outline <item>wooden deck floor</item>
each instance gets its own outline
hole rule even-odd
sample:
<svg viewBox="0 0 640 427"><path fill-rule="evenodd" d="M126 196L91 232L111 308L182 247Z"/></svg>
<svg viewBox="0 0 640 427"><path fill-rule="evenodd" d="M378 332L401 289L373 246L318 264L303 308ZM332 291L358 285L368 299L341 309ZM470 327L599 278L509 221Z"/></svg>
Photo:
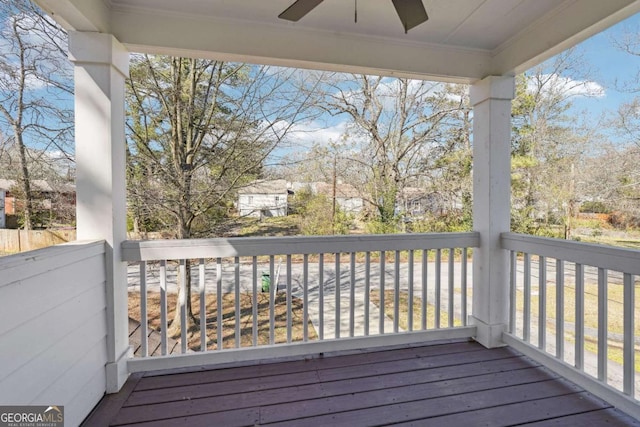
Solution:
<svg viewBox="0 0 640 427"><path fill-rule="evenodd" d="M464 341L449 341L421 346L399 347L321 356L301 360L174 372L150 373L132 376L119 394L107 396L85 422L86 426L243 426L266 425L317 426L366 426L398 424L424 426L505 426L509 425L556 426L640 426L638 422L576 386L509 348L487 350L476 343Z"/></svg>
<svg viewBox="0 0 640 427"><path fill-rule="evenodd" d="M133 348L134 356L138 357L142 355L141 326L139 322L131 318L128 319L129 331L129 343ZM149 356L159 356L162 354L161 343L161 333L152 328L148 328L147 337L148 352ZM168 354L178 353L180 350L180 342L169 337L167 340L167 350Z"/></svg>

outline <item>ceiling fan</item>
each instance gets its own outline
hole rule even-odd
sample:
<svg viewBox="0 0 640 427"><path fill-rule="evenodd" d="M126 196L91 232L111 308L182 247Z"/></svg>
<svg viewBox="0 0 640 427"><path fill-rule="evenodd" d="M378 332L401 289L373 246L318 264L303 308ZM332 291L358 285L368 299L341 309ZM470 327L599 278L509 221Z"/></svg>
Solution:
<svg viewBox="0 0 640 427"><path fill-rule="evenodd" d="M428 20L428 16L423 4L422 0L391 0L402 23L406 33L413 28ZM324 0L297 0L277 17L294 22L299 20L320 4Z"/></svg>

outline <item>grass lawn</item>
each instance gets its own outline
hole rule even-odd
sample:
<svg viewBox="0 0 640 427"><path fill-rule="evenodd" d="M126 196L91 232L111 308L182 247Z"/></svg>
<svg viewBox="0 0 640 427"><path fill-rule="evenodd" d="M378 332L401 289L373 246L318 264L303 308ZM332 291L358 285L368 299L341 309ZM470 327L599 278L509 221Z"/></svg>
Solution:
<svg viewBox="0 0 640 427"><path fill-rule="evenodd" d="M241 324L241 347L252 347L253 331L252 294L242 293L240 297L240 316L236 316L235 309L235 294L224 294L222 300L222 322L223 348L235 348L235 325L238 318ZM259 346L269 344L269 293L259 293L257 297L258 303L257 336ZM207 293L206 298L207 350L217 349L217 295ZM286 320L286 297L284 293L277 293L274 306L275 318L275 331L274 338L276 343L285 343L287 339ZM303 307L302 300L294 297L292 301L292 341L303 341ZM160 331L160 296L156 293L149 293L147 302L149 326ZM138 293L129 293L129 316L133 319L140 321L140 298ZM200 350L200 326L191 324L188 333L188 347L194 350ZM167 294L167 300L168 312L167 317L170 324L175 314L177 294ZM198 319L200 316L200 305L198 296L192 294L192 303L193 313ZM310 321L308 327L309 340L317 340L317 335Z"/></svg>
<svg viewBox="0 0 640 427"><path fill-rule="evenodd" d="M405 330L409 330L408 326L409 312L409 296L407 291L400 291L399 296L399 318L398 323L399 327ZM414 294L413 305L413 330L417 330L421 329L422 315L422 300ZM385 315L394 321L394 306L395 290L385 290L384 295ZM435 328L435 306L431 304L427 304L427 314L426 319L427 329L431 329ZM372 290L370 293L370 299L372 303L379 307L380 305L380 290ZM440 328L447 328L449 319L447 311L441 310L440 323ZM454 321L454 326L462 326L462 322L457 317Z"/></svg>
<svg viewBox="0 0 640 427"><path fill-rule="evenodd" d="M606 245L619 247L631 249L640 249L640 238L637 237L637 235L630 234L628 237L618 238L606 236L578 236L581 242L589 243L593 243Z"/></svg>
<svg viewBox="0 0 640 427"><path fill-rule="evenodd" d="M609 284L607 296L608 302L608 331L623 335L623 286ZM585 319L585 327L597 329L598 325L598 285L593 283L585 283L584 305ZM564 288L564 318L566 322L575 323L575 287L567 284ZM547 284L546 289L547 296L546 303L546 317L552 319L556 319L556 284ZM537 318L539 311L539 286L532 286L531 307L531 316ZM517 309L522 312L524 308L524 300L522 290L517 290L516 295ZM640 335L640 310L635 311L635 335ZM636 289L635 301L636 307L640 307L640 292Z"/></svg>
<svg viewBox="0 0 640 427"><path fill-rule="evenodd" d="M289 216L264 218L262 219L248 217L239 219L235 233L237 236L244 237L267 236L294 236L300 234L299 223L299 218L295 215L287 215Z"/></svg>
<svg viewBox="0 0 640 427"><path fill-rule="evenodd" d="M608 302L608 313L607 320L608 331L617 334L623 334L624 325L623 314L623 286L609 284L607 296ZM585 283L584 323L586 328L598 329L598 285L593 283ZM556 304L556 284L547 284L546 314L550 331L555 333ZM564 318L566 322L575 323L575 290L574 286L564 285ZM622 365L623 360L622 343L610 338L608 346L608 359ZM539 317L539 286L532 286L531 307L532 322ZM586 336L585 341L585 350L597 354L597 341L596 337ZM522 291L518 290L516 294L516 302L517 310L522 312L524 308L524 296ZM634 335L640 335L640 311L636 309ZM636 349L635 369L640 372L640 358ZM575 343L575 336L568 331L565 338L569 341ZM640 293L636 290L635 301L636 307L640 307Z"/></svg>

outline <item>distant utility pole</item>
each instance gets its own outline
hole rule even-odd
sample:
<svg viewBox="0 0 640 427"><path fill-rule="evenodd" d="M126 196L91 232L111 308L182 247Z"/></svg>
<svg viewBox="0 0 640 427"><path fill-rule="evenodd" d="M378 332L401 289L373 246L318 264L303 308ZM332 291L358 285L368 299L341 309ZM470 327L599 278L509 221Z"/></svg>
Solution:
<svg viewBox="0 0 640 427"><path fill-rule="evenodd" d="M334 151L333 168L333 172L332 195L332 233L335 234L335 227L336 205L336 201L337 179L337 155Z"/></svg>
<svg viewBox="0 0 640 427"><path fill-rule="evenodd" d="M575 165L572 161L570 169L569 195L569 199L567 217L565 229L565 239L570 239L572 232L572 219L575 213L575 184Z"/></svg>

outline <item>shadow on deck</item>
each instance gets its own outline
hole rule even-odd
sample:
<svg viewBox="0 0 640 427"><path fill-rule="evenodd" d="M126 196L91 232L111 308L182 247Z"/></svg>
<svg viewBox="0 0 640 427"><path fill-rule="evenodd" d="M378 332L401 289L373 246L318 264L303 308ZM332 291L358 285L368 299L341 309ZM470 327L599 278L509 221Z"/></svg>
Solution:
<svg viewBox="0 0 640 427"><path fill-rule="evenodd" d="M467 426L480 425L501 426L525 424L539 426L555 425L568 426L602 425L619 426L640 426L639 422L510 348L486 349L477 343L458 340L418 345L327 354L287 361L271 360L256 364L242 364L133 374L119 394L106 396L83 425L90 426L108 425L121 426L249 426L260 425L325 426L390 425Z"/></svg>

